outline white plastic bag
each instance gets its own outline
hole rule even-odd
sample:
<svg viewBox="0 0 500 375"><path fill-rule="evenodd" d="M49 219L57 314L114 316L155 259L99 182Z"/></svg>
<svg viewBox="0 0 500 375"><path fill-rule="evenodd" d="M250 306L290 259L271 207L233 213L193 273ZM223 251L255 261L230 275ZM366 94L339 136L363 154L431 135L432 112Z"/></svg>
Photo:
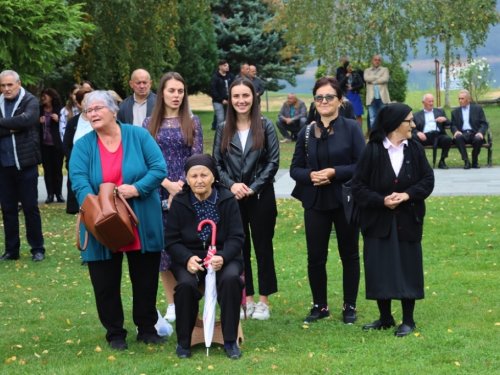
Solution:
<svg viewBox="0 0 500 375"><path fill-rule="evenodd" d="M155 325L155 327L159 336L171 336L173 332L173 328L171 324L166 321L161 315L159 310L157 310L158 317L158 321Z"/></svg>

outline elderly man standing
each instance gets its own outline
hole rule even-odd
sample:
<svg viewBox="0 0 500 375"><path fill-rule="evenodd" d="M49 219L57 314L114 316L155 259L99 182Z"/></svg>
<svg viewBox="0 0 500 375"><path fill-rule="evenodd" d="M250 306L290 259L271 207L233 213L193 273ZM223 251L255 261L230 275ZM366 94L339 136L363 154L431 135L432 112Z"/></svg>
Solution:
<svg viewBox="0 0 500 375"><path fill-rule="evenodd" d="M117 119L123 123L132 124L136 126L141 126L145 118L151 115L156 100L156 96L151 90L152 81L148 72L143 69L138 69L133 72L129 83L134 92L134 94L125 99L120 105Z"/></svg>
<svg viewBox="0 0 500 375"><path fill-rule="evenodd" d="M445 126L450 124L445 112L444 109L434 108L434 96L428 93L423 96L422 102L424 106L424 110L414 113L414 120L416 127L412 130L413 138L424 146L431 145L436 148L439 146L442 149L441 158L438 165L438 169L448 169L445 163L452 141L452 140L446 133Z"/></svg>
<svg viewBox="0 0 500 375"><path fill-rule="evenodd" d="M250 65L249 70L249 78L252 82L254 86L259 104L260 104L261 100L261 96L264 94L265 90L262 81L258 76L257 78L257 73L256 66L252 65Z"/></svg>
<svg viewBox="0 0 500 375"><path fill-rule="evenodd" d="M388 87L389 75L389 70L386 68L381 66L382 62L381 56L375 55L372 59L372 68L367 68L364 72L364 79L366 83L366 105L368 109L370 120L367 125L368 129L368 136L370 132L376 117L382 107L390 103L390 99Z"/></svg>
<svg viewBox="0 0 500 375"><path fill-rule="evenodd" d="M240 72L237 76L236 74L236 78L249 78L250 72L250 67L248 63L241 63L240 66Z"/></svg>
<svg viewBox="0 0 500 375"><path fill-rule="evenodd" d="M485 141L484 136L488 129L488 124L482 107L470 104L471 100L471 96L469 90L459 90L459 101L460 107L452 111L452 117L451 130L455 140L455 143L461 154L464 165L464 169L471 169L471 164L468 157L465 144L473 144L472 159L472 168L480 168L478 161L478 156L481 150L481 146Z"/></svg>
<svg viewBox="0 0 500 375"><path fill-rule="evenodd" d="M0 259L0 261L17 260L20 256L19 218L18 203L20 201L24 212L27 242L31 248L32 261L37 262L45 260L45 252L40 213L38 206L38 166L41 162L41 157L39 141L39 100L23 88L18 74L12 70L6 70L0 73L0 88L2 93L0 97L0 204L2 209L5 238L5 252Z"/></svg>
<svg viewBox="0 0 500 375"><path fill-rule="evenodd" d="M296 140L297 134L307 123L307 109L305 103L301 100L299 100L293 92L287 95L287 101L283 105L280 111L278 119L276 123L277 126L284 138L279 143L287 143Z"/></svg>

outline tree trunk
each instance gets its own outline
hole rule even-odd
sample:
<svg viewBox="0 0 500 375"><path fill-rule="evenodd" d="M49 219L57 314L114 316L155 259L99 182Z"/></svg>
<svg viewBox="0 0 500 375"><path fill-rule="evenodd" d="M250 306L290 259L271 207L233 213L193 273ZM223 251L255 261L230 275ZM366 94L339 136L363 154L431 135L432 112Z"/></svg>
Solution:
<svg viewBox="0 0 500 375"><path fill-rule="evenodd" d="M446 82L445 89L445 103L444 107L446 108L450 108L450 58L450 54L451 44L449 38L452 37L448 35L445 42L445 56L444 60L445 68L445 78Z"/></svg>

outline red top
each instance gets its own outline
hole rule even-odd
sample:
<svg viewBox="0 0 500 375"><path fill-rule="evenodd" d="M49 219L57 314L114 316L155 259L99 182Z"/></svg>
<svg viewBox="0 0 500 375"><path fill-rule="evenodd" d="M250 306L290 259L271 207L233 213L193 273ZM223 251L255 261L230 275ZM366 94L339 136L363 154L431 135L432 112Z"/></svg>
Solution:
<svg viewBox="0 0 500 375"><path fill-rule="evenodd" d="M109 182L119 186L123 185L122 167L123 151L122 143L120 143L119 148L114 152L109 152L99 138L98 143L101 159L103 182ZM140 250L141 248L139 235L136 227L132 226L134 232L135 240L118 251L122 252L134 250Z"/></svg>

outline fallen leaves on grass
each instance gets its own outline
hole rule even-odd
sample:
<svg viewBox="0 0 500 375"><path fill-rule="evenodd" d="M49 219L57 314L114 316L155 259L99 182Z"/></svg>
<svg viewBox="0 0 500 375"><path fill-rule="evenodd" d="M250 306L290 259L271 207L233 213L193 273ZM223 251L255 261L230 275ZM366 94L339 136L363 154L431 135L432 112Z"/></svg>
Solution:
<svg viewBox="0 0 500 375"><path fill-rule="evenodd" d="M111 361L115 361L117 359L113 356L109 356L107 359Z"/></svg>

